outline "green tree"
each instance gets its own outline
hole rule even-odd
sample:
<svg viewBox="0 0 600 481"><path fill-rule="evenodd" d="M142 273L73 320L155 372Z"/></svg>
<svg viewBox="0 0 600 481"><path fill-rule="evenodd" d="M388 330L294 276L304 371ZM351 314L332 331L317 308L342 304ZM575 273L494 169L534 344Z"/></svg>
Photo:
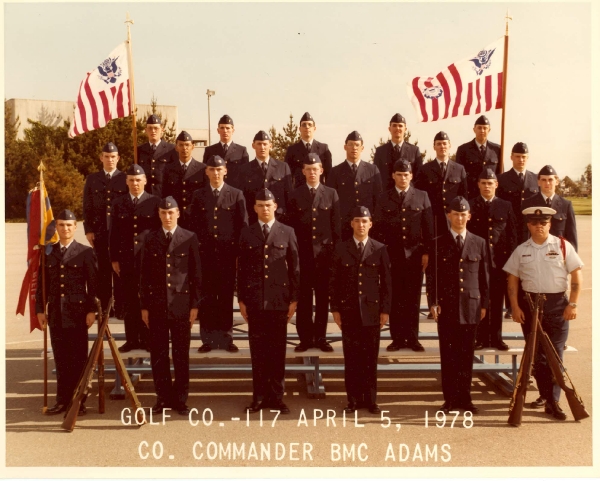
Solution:
<svg viewBox="0 0 600 481"><path fill-rule="evenodd" d="M270 152L270 156L280 161L284 161L287 148L291 145L299 141L300 137L298 131L298 127L293 121L293 115L290 113L290 119L287 125L283 126L283 135L277 132L274 126L270 127L269 134L271 136L273 147Z"/></svg>
<svg viewBox="0 0 600 481"><path fill-rule="evenodd" d="M580 187L577 182L573 181L569 176L565 176L559 184L556 192L560 195L575 196L579 195L580 191Z"/></svg>
<svg viewBox="0 0 600 481"><path fill-rule="evenodd" d="M584 174L588 190L589 190L589 194L591 197L592 193L592 168L591 164L588 164L585 170Z"/></svg>

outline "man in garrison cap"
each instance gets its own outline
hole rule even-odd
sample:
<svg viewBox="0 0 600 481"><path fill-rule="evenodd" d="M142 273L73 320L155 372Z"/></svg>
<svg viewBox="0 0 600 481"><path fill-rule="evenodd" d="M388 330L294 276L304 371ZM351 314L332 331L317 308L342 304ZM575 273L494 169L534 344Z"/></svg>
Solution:
<svg viewBox="0 0 600 481"><path fill-rule="evenodd" d="M496 175L492 169L484 168L479 177L479 195L469 200L471 211L471 217L467 225L469 231L485 240L488 254L490 278L490 302L485 316L479 324L477 330L476 350L486 347L492 347L503 351L510 349L502 339L502 315L506 285L506 276L502 268L517 245L517 227L511 203L501 199L495 195L498 184Z"/></svg>
<svg viewBox="0 0 600 481"><path fill-rule="evenodd" d="M525 200L537 194L539 190L536 173L526 170L526 166L529 156L528 146L522 142L517 142L513 147L511 153L511 159L513 168L499 175L498 176L498 186L497 193L498 197L511 203L516 220L517 228L517 244L524 242L529 236L522 214L522 205Z"/></svg>
<svg viewBox="0 0 600 481"><path fill-rule="evenodd" d="M138 163L144 170L147 177L147 181L145 187L146 192L162 198L162 187L164 168L170 163L174 161L178 158L174 145L162 139L164 131L160 118L156 115L152 114L147 118L145 131L148 138L148 142L137 146Z"/></svg>
<svg viewBox="0 0 600 481"><path fill-rule="evenodd" d="M87 361L88 353L88 329L94 322L97 309L95 302L98 274L96 256L93 249L77 242L74 237L77 226L75 215L70 210L64 210L56 216L56 230L60 241L51 247L51 252L45 256L44 275L41 263L38 272L38 279L36 295L36 313L41 326L49 325L51 342L56 369L56 404L47 410L45 414L58 414L64 412L71 400ZM80 415L85 414L86 408L82 402L79 411ZM45 294L43 290L42 276L45 276Z"/></svg>
<svg viewBox="0 0 600 481"><path fill-rule="evenodd" d="M300 294L296 319L296 326L300 343L294 350L302 353L313 346L325 352L334 351L326 340L327 324L329 312L329 280L334 247L340 239L341 231L338 194L335 190L322 184L320 180L323 170L321 159L317 154L311 153L304 158L302 172L305 180L304 184L296 187L290 197L286 220L294 229L298 239L301 268L300 275ZM315 302L315 311L313 323L313 291Z"/></svg>
<svg viewBox="0 0 600 481"><path fill-rule="evenodd" d="M355 206L351 213L352 238L336 245L329 291L331 308L334 320L342 332L344 360L344 374L348 403L344 411L349 414L354 413L357 409L366 408L373 414L382 413L376 402L377 390L377 363L380 340L380 331L388 320L391 307L392 291L389 259L386 246L370 237L369 231L373 225L369 209L365 206Z"/></svg>
<svg viewBox="0 0 600 481"><path fill-rule="evenodd" d="M178 222L180 226L190 230L191 222L189 213L193 192L198 189L204 186L207 182L205 174L206 165L193 158L194 143L190 134L183 130L178 136L176 140L176 150L178 154L178 160L171 163L167 166L164 173L163 192L163 196L172 196L177 202L180 210L181 216Z"/></svg>
<svg viewBox="0 0 600 481"><path fill-rule="evenodd" d="M436 153L436 158L422 166L414 181L414 187L427 192L431 203L438 237L448 230L448 224L446 216L446 210L451 201L457 196L468 197L466 173L462 165L450 160L450 151L451 145L449 137L445 132L439 131L434 138L433 146Z"/></svg>
<svg viewBox="0 0 600 481"><path fill-rule="evenodd" d="M361 155L364 149L363 137L357 131L353 131L346 137L344 148L346 155L346 160L332 168L331 172L327 179L327 186L336 189L340 200L340 212L342 227L342 240L351 239L353 232L350 224L354 207L361 205L374 212L377 199L382 190L382 181L379 170L375 165L361 160Z"/></svg>
<svg viewBox="0 0 600 481"><path fill-rule="evenodd" d="M470 392L471 388L474 348L477 325L486 313L489 301L489 284L488 253L485 240L467 230L467 221L471 218L469 202L459 195L451 201L447 208L447 213L450 229L439 233L437 238L432 241L430 258L427 270L427 292L431 312L437 323L440 351L442 387L445 402L440 409L446 413L453 410L462 409L476 414L479 410L473 405Z"/></svg>
<svg viewBox="0 0 600 481"><path fill-rule="evenodd" d="M115 200L112 205L112 219L109 236L109 247L112 266L114 271L120 278L123 285L125 310L124 316L126 343L118 348L120 352L128 352L134 349L145 349L149 351L148 330L142 321L139 299L140 265L141 250L146 236L150 230L159 228L161 224L158 214L159 197L148 193L144 189L147 182L147 177L142 167L138 164L131 164L126 173L126 178L128 193Z"/></svg>
<svg viewBox="0 0 600 481"><path fill-rule="evenodd" d="M113 270L109 253L109 230L113 216L112 211L112 203L118 198L127 194L126 174L116 168L120 159L117 146L111 142L104 145L100 157L102 168L99 172L89 174L86 178L84 189L83 200L84 231L88 242L96 252L98 263L98 295L103 308L107 307L109 299L114 295L114 306L115 314L118 319L124 319L124 297L120 278Z"/></svg>
<svg viewBox="0 0 600 481"><path fill-rule="evenodd" d="M391 264L392 288L392 306L390 314L390 332L393 342L386 347L389 352L408 347L415 351L425 350L418 340L419 322L419 313L423 276L429 260L427 247L433 236L433 218L430 201L426 192L417 189L411 185L412 176L412 164L406 160L397 160L394 165L392 177L396 185L380 195L376 207L372 236L387 246Z"/></svg>
<svg viewBox="0 0 600 481"><path fill-rule="evenodd" d="M491 169L495 174L499 174L498 167L500 156L500 145L492 142L487 138L491 129L489 120L484 114L476 119L473 131L475 134L475 138L469 142L459 146L456 153L456 162L462 165L465 169L467 177L467 183L468 191L471 196L475 196L479 192L478 179L480 172L484 169Z"/></svg>
<svg viewBox="0 0 600 481"><path fill-rule="evenodd" d="M220 138L219 142L207 147L204 151L203 161L206 165L208 159L212 156L219 156L224 160L227 172L224 179L227 184L239 188L240 183L238 177L240 169L249 162L249 156L246 147L233 142L232 138L235 131L233 119L228 115L224 115L219 119L217 130Z"/></svg>
<svg viewBox="0 0 600 481"><path fill-rule="evenodd" d="M320 183L325 183L328 175L332 167L332 155L327 144L322 143L314 139L314 135L317 128L315 119L306 111L300 120L300 140L296 143L289 146L286 152L285 158L285 162L289 165L295 187L302 186L305 182L303 171L304 162L309 154L313 153L319 156L323 170L320 179Z"/></svg>
<svg viewBox="0 0 600 481"><path fill-rule="evenodd" d="M415 178L423 163L422 157L418 146L411 144L405 140L407 130L406 123L406 119L400 114L396 112L390 120L388 129L392 138L386 143L376 148L373 162L379 169L382 179L384 190L388 190L393 188L395 184L393 177L394 164L399 160L405 160L411 164L412 176Z"/></svg>
<svg viewBox="0 0 600 481"><path fill-rule="evenodd" d="M296 236L292 228L279 222L275 217L277 206L275 195L267 189L261 189L254 197L254 210L259 220L242 229L239 244L240 251L237 274L237 292L241 315L248 324L248 332L252 365L253 391L252 402L246 408L247 412L254 413L264 408L279 410L283 415L290 412L283 400L286 350L287 325L296 311L299 286L299 270L298 247Z"/></svg>
<svg viewBox="0 0 600 481"><path fill-rule="evenodd" d="M527 295L533 297L537 294L541 294L545 297L541 324L561 359L565 349L570 324L577 319L577 303L583 280L581 269L583 264L574 247L568 240L562 239L551 234L551 222L558 213L552 208L543 206L532 206L521 211L526 221L531 237L516 248L504 267L508 275L508 291L513 313L513 320L520 324L526 337L531 332L532 314ZM534 362L534 374L540 396L530 404L531 409L544 406L546 413L559 420L565 420L567 416L559 405L561 388L554 380L545 355L539 347ZM565 292L570 289L568 299Z"/></svg>
<svg viewBox="0 0 600 481"><path fill-rule="evenodd" d="M554 236L566 238L572 245L577 252L578 246L576 221L572 202L556 194L556 189L559 184L559 178L555 169L550 165L546 165L538 173L537 180L540 192L524 200L522 204L523 209L530 207L544 206L552 208L556 211L551 220L550 234Z"/></svg>
<svg viewBox="0 0 600 481"><path fill-rule="evenodd" d="M238 188L244 192L250 225L257 221L257 215L254 209L256 194L266 189L270 190L274 196L277 205L276 218L280 219L286 214L288 198L292 190L292 180L290 168L287 164L270 157L270 151L272 147L271 137L266 132L261 130L254 137L252 146L256 154L256 158L240 169Z"/></svg>
<svg viewBox="0 0 600 481"><path fill-rule="evenodd" d="M231 353L239 350L232 341L233 313L233 304L239 236L242 228L248 224L245 200L242 192L224 182L228 173L227 162L220 155L210 155L205 162L208 181L205 186L194 192L191 205L191 230L195 232L199 240L203 279L211 281L204 283L199 313L200 334L203 343L197 352L208 352L214 348L225 349Z"/></svg>
<svg viewBox="0 0 600 481"><path fill-rule="evenodd" d="M176 200L170 196L161 200L159 207L160 227L150 232L146 236L142 250L141 265L140 300L142 320L150 330L151 362L157 400L152 409L153 414L160 414L166 408L172 408L183 416L189 415L189 408L186 404L189 390L189 354L191 329L198 313L198 306L201 296L201 269L197 236L192 232L184 229L178 225L180 211ZM173 383L171 376L169 357L169 337L170 335L175 378Z"/></svg>

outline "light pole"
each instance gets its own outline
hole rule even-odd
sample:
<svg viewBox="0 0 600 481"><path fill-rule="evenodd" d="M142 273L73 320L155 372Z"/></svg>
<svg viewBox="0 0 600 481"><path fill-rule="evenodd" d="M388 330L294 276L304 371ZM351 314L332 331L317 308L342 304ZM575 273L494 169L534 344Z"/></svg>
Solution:
<svg viewBox="0 0 600 481"><path fill-rule="evenodd" d="M210 113L210 100L211 96L213 96L217 93L213 90L207 89L206 93L208 98L208 145L211 145L211 132Z"/></svg>

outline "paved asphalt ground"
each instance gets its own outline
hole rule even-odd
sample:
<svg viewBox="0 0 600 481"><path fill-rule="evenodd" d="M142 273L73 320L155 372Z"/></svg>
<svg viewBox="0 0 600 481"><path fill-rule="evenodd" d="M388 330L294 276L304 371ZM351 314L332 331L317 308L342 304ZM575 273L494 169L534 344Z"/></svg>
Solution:
<svg viewBox="0 0 600 481"><path fill-rule="evenodd" d="M96 469L68 471L69 476L97 477L114 476L176 477L182 475L208 477L328 477L423 476L430 477L494 475L504 477L550 477L597 476L598 470L593 468L592 419L574 422L565 399L562 404L570 419L559 423L539 410L524 409L522 426L517 429L506 424L509 399L493 389L489 382L474 378L472 388L474 402L481 410L471 428L465 427L463 415L459 416L454 426L435 427L435 411L443 402L439 374L429 373L410 375L380 375L378 400L382 409L389 411L392 427L383 428L381 419L363 410L359 412L358 427L352 419L342 424L342 412L346 402L343 380L340 376L325 375L326 399L309 400L302 386L294 377L287 378L285 399L292 413L278 418L273 426L273 413L265 413L261 427L258 414L251 415L248 427L243 409L250 399L252 386L250 376L233 374L226 377L192 376L189 405L200 413L193 416L195 426L175 413L162 425L126 426L121 421L121 411L129 406L128 401L112 401L108 399L113 377L108 378L106 413L101 416L97 410L97 385L87 403L89 413L79 419L72 434L60 430L61 418L42 415L42 335L38 330L30 334L27 319L17 319L14 312L26 264L25 224L6 224L6 475L13 477L30 476L53 477L57 472L46 467L87 467ZM584 290L581 296L578 319L571 322L568 344L577 348L579 352L566 356L567 369L590 414L592 410L591 215L577 218L581 253L584 263ZM143 406L152 406L155 400L152 379L148 376L137 383L136 389ZM323 419L313 422L314 409L335 414L335 427ZM55 378L49 374L49 406L54 404ZM518 325L505 320L504 331L519 331ZM421 331L434 331L435 325L430 322L422 322ZM407 467L422 468L414 470L378 470L373 467L390 468ZM267 467L290 467L291 471L270 471ZM308 419L306 424L298 423L303 409ZM467 471L443 469L449 467L472 467ZM173 470L174 467L204 468L200 470ZM76 238L85 241L81 225ZM528 395L528 400L536 399L535 387ZM335 468L306 471L307 467ZM100 471L97 467L120 468ZM270 460L264 452L270 446ZM123 330L118 323L112 330ZM202 423L203 410L207 425ZM430 423L426 428L426 412ZM145 467L152 470L126 468Z"/></svg>

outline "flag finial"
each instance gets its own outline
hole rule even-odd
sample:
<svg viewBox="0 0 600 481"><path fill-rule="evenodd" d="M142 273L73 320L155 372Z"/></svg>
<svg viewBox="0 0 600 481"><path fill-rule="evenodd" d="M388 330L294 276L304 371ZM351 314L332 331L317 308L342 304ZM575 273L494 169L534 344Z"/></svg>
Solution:
<svg viewBox="0 0 600 481"><path fill-rule="evenodd" d="M509 12L507 8L506 17L505 15L506 25L506 29L505 34L507 37L509 33L508 24L509 26L508 21L513 19L509 16Z"/></svg>

